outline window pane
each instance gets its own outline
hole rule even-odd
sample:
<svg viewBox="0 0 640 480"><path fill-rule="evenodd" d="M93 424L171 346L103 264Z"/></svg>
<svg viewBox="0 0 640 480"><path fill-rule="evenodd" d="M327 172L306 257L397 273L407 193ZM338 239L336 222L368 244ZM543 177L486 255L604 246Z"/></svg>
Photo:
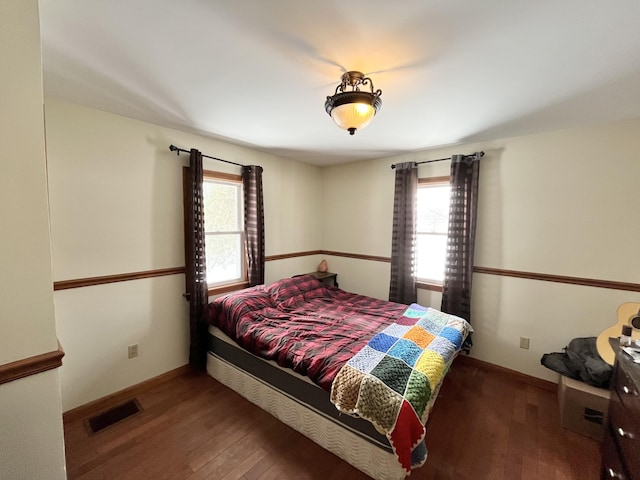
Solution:
<svg viewBox="0 0 640 480"><path fill-rule="evenodd" d="M441 282L444 278L444 272L446 255L447 235L440 235L418 234L416 240L416 277L420 279L436 280Z"/></svg>
<svg viewBox="0 0 640 480"><path fill-rule="evenodd" d="M427 233L447 233L448 227L449 203L450 189L449 185L439 185L437 186L427 186L418 188L417 197L417 231Z"/></svg>
<svg viewBox="0 0 640 480"><path fill-rule="evenodd" d="M216 234L216 235L206 235L206 248L207 284L214 284L236 280L241 280L243 275L242 271L243 261L242 263L243 254L241 234Z"/></svg>
<svg viewBox="0 0 640 480"><path fill-rule="evenodd" d="M203 190L205 202L205 232L237 231L241 230L239 223L240 195L240 185L236 184L205 181L203 184Z"/></svg>

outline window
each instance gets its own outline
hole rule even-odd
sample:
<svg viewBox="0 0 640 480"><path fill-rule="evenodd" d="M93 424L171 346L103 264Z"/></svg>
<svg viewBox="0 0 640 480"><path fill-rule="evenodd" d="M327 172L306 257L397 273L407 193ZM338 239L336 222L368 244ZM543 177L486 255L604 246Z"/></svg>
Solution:
<svg viewBox="0 0 640 480"><path fill-rule="evenodd" d="M246 273L243 218L243 200L242 181L240 176L204 171L203 193L205 209L204 215L205 221L205 235L207 278L208 287L214 287L246 281Z"/></svg>
<svg viewBox="0 0 640 480"><path fill-rule="evenodd" d="M430 284L443 285L446 254L448 225L450 192L449 177L434 177L419 180L417 196L416 254L416 267L415 274L418 281Z"/></svg>

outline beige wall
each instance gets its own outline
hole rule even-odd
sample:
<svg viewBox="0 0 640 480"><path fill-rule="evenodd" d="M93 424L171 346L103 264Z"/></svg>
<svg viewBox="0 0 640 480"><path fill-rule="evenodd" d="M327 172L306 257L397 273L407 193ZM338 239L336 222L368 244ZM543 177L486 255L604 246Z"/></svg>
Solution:
<svg viewBox="0 0 640 480"><path fill-rule="evenodd" d="M207 138L138 121L53 99L46 99L47 139L54 281L58 281L184 266L182 176L183 165L188 164L188 155L177 156L168 149L171 143L186 149L194 147L206 154L245 164L263 165L266 255L272 255L321 249L321 227L318 221L321 204L321 174L319 168ZM188 361L188 305L184 299L184 275L175 275L112 284L57 291L55 297L58 334L67 354L61 373L64 411L68 410L183 365ZM318 262L314 256L267 262L266 280L270 281L297 273L314 270ZM239 168L205 158L205 168L239 174ZM128 360L127 345L139 343L139 357Z"/></svg>
<svg viewBox="0 0 640 480"><path fill-rule="evenodd" d="M66 479L61 405L60 398L60 383L58 370L50 370L45 372L23 378L0 386L0 479L5 480L61 480Z"/></svg>
<svg viewBox="0 0 640 480"><path fill-rule="evenodd" d="M393 163L426 160L479 150L487 152L481 164L475 266L627 282L640 283L640 270L636 260L640 235L638 183L640 176L640 119L608 125L513 138L478 144L470 144L323 169L324 218L323 223L323 249L389 257L391 249L391 220L393 205ZM595 336L616 321L616 307L626 301L640 301L639 293L475 274L473 295L474 357L541 378L555 380L557 376L538 364L544 352L559 351L574 337ZM388 296L389 263L335 258L329 260L340 274L340 287L381 298ZM419 176L435 176L448 174L449 162L420 165ZM441 294L420 290L418 299L421 303L439 307ZM519 349L519 336L531 337L530 350Z"/></svg>
<svg viewBox="0 0 640 480"><path fill-rule="evenodd" d="M12 68L4 68L0 80L1 109L0 120L0 134L2 149L2 173L0 177L0 216L2 223L0 242L0 262L2 273L0 277L0 364L51 351L57 348L51 286L51 260L49 244L49 228L42 106L42 83L37 2L11 0L0 5L4 25L0 32L0 62Z"/></svg>
<svg viewBox="0 0 640 480"><path fill-rule="evenodd" d="M53 302L43 115L41 62L38 5L37 0L3 0L0 4L0 16L3 24L0 30L0 64L4 65L0 79L0 143L2 150L0 174L0 298L0 365L58 350ZM64 451L59 378L56 369L0 385L0 476L3 480L34 479L65 479Z"/></svg>

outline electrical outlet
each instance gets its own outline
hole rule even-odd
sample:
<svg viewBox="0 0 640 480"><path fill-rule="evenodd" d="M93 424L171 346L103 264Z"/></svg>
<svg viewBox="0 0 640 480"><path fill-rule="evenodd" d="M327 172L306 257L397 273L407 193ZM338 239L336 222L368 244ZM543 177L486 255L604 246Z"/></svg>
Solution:
<svg viewBox="0 0 640 480"><path fill-rule="evenodd" d="M525 349L529 349L530 339L527 337L520 337L520 348Z"/></svg>
<svg viewBox="0 0 640 480"><path fill-rule="evenodd" d="M136 344L128 346L128 357L129 359L137 357L139 352L138 351L138 344Z"/></svg>

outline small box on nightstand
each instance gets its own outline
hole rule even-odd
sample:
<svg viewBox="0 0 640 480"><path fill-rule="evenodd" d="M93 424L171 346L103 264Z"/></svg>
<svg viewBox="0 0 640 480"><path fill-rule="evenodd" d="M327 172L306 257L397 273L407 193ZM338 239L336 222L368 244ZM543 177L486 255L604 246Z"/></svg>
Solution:
<svg viewBox="0 0 640 480"><path fill-rule="evenodd" d="M607 425L608 409L610 394L609 390L594 387L583 382L561 375L558 387L558 395L560 410L561 424L563 428L582 434L602 442L605 426Z"/></svg>

